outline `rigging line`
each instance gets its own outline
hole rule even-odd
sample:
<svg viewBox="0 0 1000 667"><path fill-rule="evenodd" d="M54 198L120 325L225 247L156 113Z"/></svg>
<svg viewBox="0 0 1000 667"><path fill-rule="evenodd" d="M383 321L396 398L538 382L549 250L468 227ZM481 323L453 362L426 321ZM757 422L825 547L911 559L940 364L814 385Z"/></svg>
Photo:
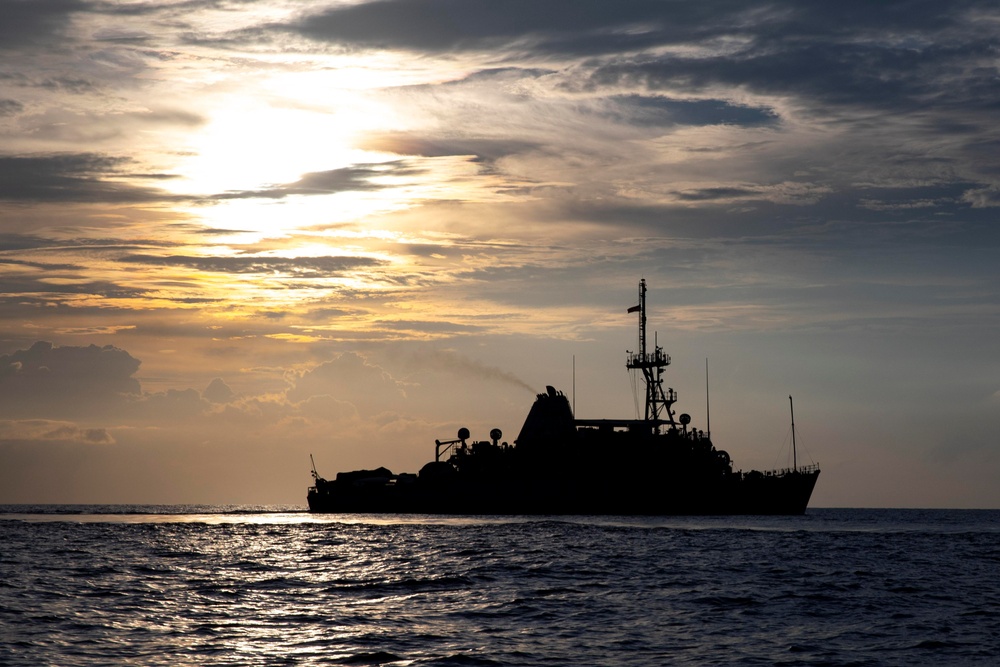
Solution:
<svg viewBox="0 0 1000 667"><path fill-rule="evenodd" d="M797 436L797 448L802 449L805 456L809 459L812 464L815 464L815 461L810 454L809 451L804 449L803 444L802 432L801 428L801 424L797 424L795 432Z"/></svg>
<svg viewBox="0 0 1000 667"><path fill-rule="evenodd" d="M639 409L637 381L637 375L634 370L626 369L627 374L629 375L635 411L636 419L639 419Z"/></svg>
<svg viewBox="0 0 1000 667"><path fill-rule="evenodd" d="M772 462L772 469L777 469L779 466L779 460L788 447L790 442L791 426L786 431L784 438L781 445ZM788 457L792 454L789 448L787 454L785 455L787 465L788 462Z"/></svg>

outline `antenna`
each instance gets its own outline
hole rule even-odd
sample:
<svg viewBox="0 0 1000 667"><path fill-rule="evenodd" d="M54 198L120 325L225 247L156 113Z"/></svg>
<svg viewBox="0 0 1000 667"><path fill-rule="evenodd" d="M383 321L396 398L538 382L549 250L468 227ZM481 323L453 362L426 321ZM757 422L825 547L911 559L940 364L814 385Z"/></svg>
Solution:
<svg viewBox="0 0 1000 667"><path fill-rule="evenodd" d="M706 429L709 439L711 438L710 419L710 410L709 387L709 368L708 359L706 356L705 364L706 386Z"/></svg>
<svg viewBox="0 0 1000 667"><path fill-rule="evenodd" d="M572 387L573 401L572 408L574 416L576 415L575 399L576 379L575 356L574 354L572 357Z"/></svg>
<svg viewBox="0 0 1000 667"><path fill-rule="evenodd" d="M796 444L795 435L794 412L792 397L793 396L789 395L791 418L792 447L793 457L793 471L797 471L797 461Z"/></svg>

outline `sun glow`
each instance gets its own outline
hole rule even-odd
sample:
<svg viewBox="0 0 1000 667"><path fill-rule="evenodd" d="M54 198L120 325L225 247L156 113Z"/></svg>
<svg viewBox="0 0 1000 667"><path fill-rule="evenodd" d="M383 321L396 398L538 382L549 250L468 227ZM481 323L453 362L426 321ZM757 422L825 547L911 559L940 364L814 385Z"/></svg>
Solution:
<svg viewBox="0 0 1000 667"><path fill-rule="evenodd" d="M340 168L368 158L368 154L351 148L354 129L343 120L297 109L262 108L248 109L239 105L213 113L213 120L196 136L192 138L191 156L177 169L181 177L172 185L186 194L214 195L267 188L296 182L304 173Z"/></svg>
<svg viewBox="0 0 1000 667"><path fill-rule="evenodd" d="M257 71L248 84L233 79L219 85L201 114L209 119L200 130L187 136L183 152L187 155L175 169L179 177L171 186L179 193L210 196L272 187L296 182L304 174L331 170L379 160L371 153L355 149L366 132L401 126L400 116L388 105L380 102L364 90L371 87L373 76L355 63L342 63L343 67L333 67L323 63L312 63L309 71L291 69L308 66L303 64L272 64L267 74Z"/></svg>

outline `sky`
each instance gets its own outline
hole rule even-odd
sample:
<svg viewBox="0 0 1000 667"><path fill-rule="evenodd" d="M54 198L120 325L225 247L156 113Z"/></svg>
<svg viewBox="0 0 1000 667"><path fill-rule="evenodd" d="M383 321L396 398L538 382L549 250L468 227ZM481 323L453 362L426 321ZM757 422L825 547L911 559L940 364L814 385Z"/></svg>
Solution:
<svg viewBox="0 0 1000 667"><path fill-rule="evenodd" d="M482 440L496 426L513 441L536 394L551 385L567 394L580 418L633 418L642 395L625 368L626 350L637 350L638 282L646 279L650 333L672 358L666 379L685 411L742 470L789 466L792 395L798 462L821 465L811 506L999 508L1000 496L1000 7L988 1L872 2L577 0L175 0L0 0L0 503L305 503L312 456L321 475L369 466L414 473L462 426Z"/></svg>

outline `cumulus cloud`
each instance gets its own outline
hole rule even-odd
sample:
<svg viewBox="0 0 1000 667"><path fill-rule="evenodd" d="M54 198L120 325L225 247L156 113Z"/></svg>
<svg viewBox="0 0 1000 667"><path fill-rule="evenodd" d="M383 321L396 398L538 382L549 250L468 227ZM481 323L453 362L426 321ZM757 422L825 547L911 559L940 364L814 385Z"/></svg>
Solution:
<svg viewBox="0 0 1000 667"><path fill-rule="evenodd" d="M164 392L145 393L140 401L136 402L134 406L139 415L151 423L169 423L175 420L190 419L205 414L210 407L210 402L202 397L198 391L192 388L185 389L170 389Z"/></svg>
<svg viewBox="0 0 1000 667"><path fill-rule="evenodd" d="M139 381L133 377L141 363L124 350L109 345L101 347L91 345L86 347L54 346L49 342L38 341L28 349L0 356L0 410L8 414L68 414L85 413L96 405L122 402L125 397L138 395L141 391Z"/></svg>
<svg viewBox="0 0 1000 667"><path fill-rule="evenodd" d="M354 403L357 408L367 414L377 413L398 405L405 396L405 385L380 366L373 364L357 353L348 352L308 370L293 376L294 383L287 393L289 400L300 402L316 397L326 396Z"/></svg>
<svg viewBox="0 0 1000 667"><path fill-rule="evenodd" d="M225 403L231 400L235 395L232 389L220 378L214 378L202 393L202 397L213 403Z"/></svg>
<svg viewBox="0 0 1000 667"><path fill-rule="evenodd" d="M297 405L300 414L305 416L325 422L332 422L341 424L358 421L360 417L357 407L352 402L335 398L327 394L310 396Z"/></svg>

